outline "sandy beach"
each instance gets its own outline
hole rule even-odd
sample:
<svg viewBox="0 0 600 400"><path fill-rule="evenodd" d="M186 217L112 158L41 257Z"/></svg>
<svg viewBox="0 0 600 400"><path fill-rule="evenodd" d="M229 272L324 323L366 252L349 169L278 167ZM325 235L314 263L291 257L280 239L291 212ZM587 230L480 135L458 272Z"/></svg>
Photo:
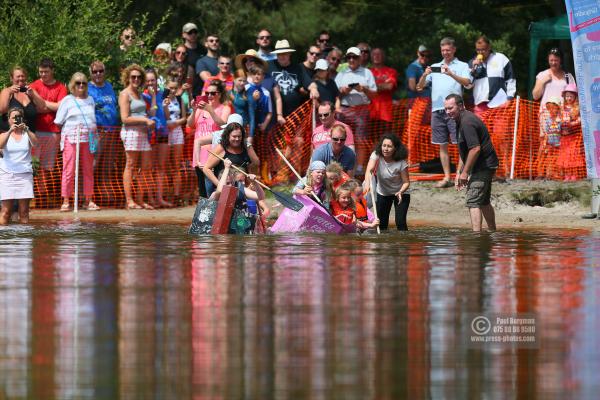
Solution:
<svg viewBox="0 0 600 400"><path fill-rule="evenodd" d="M600 225L600 221L582 219L580 216L590 212L589 200L591 195L590 183L586 181L568 183L549 181L509 181L505 183L494 183L492 190L492 201L496 211L498 229L531 228L570 228L597 229ZM433 182L412 182L411 187L411 202L408 216L409 226L451 226L465 228L470 226L467 210L464 206L464 192L457 192L454 188L442 189L433 188ZM57 210L32 210L30 219L34 222L44 222L77 220L91 222L124 222L146 224L166 223L188 225L196 208L191 206L177 209L143 210L106 209L97 212L85 211L62 213ZM549 197L544 206L523 204L516 199L523 198L531 203L536 203L536 197ZM272 199L272 214L270 218L274 218L281 210L281 206Z"/></svg>

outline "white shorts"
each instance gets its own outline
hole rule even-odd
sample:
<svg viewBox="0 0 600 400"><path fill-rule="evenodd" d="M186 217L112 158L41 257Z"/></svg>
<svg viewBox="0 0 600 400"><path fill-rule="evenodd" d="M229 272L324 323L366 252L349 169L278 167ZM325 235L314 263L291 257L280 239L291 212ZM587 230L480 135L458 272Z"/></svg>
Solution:
<svg viewBox="0 0 600 400"><path fill-rule="evenodd" d="M148 135L146 127L132 126L123 126L120 133L120 137L124 145L125 151L151 151L151 147L148 139Z"/></svg>
<svg viewBox="0 0 600 400"><path fill-rule="evenodd" d="M0 197L2 200L25 199L34 199L33 182L33 173L11 173L0 170Z"/></svg>
<svg viewBox="0 0 600 400"><path fill-rule="evenodd" d="M184 143L184 135L183 130L181 126L177 126L172 130L169 131L168 140L168 144L171 145L183 145Z"/></svg>

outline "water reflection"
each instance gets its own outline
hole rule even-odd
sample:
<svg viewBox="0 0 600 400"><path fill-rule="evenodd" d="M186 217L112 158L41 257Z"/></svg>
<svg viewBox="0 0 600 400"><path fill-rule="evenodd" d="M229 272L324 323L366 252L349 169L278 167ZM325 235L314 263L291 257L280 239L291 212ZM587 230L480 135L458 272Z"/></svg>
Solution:
<svg viewBox="0 0 600 400"><path fill-rule="evenodd" d="M597 345L600 275L595 267L599 245L597 234L577 231L549 232L505 232L477 235L462 230L428 229L401 234L364 237L313 235L266 237L189 237L178 226L140 227L121 225L63 224L16 230L0 229L0 398L65 399L73 398L126 399L152 398L201 399L395 399L493 397L548 398L591 398L600 388L593 370L600 368L600 355ZM536 313L539 323L540 349L487 348L479 350L466 347L463 338L470 333L469 314L486 312Z"/></svg>

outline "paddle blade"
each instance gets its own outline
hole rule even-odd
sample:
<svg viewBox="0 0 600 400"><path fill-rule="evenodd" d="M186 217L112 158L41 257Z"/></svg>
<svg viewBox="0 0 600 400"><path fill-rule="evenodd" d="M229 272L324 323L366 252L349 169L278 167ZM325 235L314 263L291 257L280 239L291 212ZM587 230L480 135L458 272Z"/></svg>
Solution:
<svg viewBox="0 0 600 400"><path fill-rule="evenodd" d="M281 203L283 206L292 210L297 211L301 210L304 206L303 204L289 195L271 190L272 193L277 201Z"/></svg>

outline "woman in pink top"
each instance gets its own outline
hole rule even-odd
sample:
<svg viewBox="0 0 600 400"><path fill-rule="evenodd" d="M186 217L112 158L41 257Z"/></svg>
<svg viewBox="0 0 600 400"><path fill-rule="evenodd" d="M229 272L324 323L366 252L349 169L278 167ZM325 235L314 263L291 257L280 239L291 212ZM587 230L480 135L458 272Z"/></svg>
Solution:
<svg viewBox="0 0 600 400"><path fill-rule="evenodd" d="M536 82L532 92L533 98L535 100L541 100L540 107L540 113L545 109L545 105L551 97L556 97L560 98L564 89L567 85L576 83L574 77L569 73L564 71L562 67L562 52L557 48L552 48L548 53L548 63L550 68L537 74L536 78Z"/></svg>
<svg viewBox="0 0 600 400"><path fill-rule="evenodd" d="M213 132L220 130L220 126L226 124L226 122L231 110L228 104L224 104L227 100L224 83L219 80L213 80L204 92L204 96L198 96L192 103L193 110L187 121L187 126L195 129L194 140L193 158L192 162L198 178L199 193L201 197L207 197L206 185L213 184L206 179L202 170L208 158L210 145L201 146L199 139L208 136L212 137Z"/></svg>

